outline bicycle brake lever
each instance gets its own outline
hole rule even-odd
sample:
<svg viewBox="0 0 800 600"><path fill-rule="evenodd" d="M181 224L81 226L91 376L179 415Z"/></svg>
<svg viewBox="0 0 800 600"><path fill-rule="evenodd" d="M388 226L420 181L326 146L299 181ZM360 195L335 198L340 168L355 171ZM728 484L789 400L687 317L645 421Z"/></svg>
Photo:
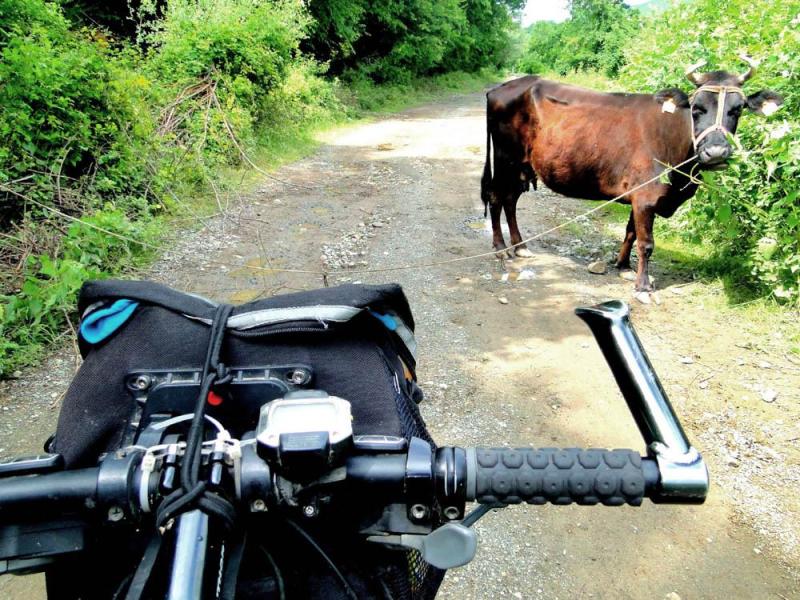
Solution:
<svg viewBox="0 0 800 600"><path fill-rule="evenodd" d="M474 530L459 523L447 523L426 535L408 534L381 536L368 536L367 541L375 542L388 545L394 545L417 550L421 553L424 560L433 566L442 569L448 569L466 565L474 558L477 548L477 537Z"/></svg>

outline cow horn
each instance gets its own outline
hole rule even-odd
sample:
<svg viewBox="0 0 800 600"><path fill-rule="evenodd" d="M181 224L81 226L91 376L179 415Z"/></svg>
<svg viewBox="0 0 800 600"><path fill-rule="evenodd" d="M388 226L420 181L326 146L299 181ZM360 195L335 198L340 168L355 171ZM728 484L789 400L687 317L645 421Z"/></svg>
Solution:
<svg viewBox="0 0 800 600"><path fill-rule="evenodd" d="M755 60L751 58L744 54L740 54L739 56L742 61L749 65L749 70L745 73L737 77L740 85L743 84L754 76L759 63Z"/></svg>
<svg viewBox="0 0 800 600"><path fill-rule="evenodd" d="M685 73L690 82L698 86L703 85L706 79L705 75L696 73L697 70L707 64L707 60L702 60L688 67L687 68Z"/></svg>

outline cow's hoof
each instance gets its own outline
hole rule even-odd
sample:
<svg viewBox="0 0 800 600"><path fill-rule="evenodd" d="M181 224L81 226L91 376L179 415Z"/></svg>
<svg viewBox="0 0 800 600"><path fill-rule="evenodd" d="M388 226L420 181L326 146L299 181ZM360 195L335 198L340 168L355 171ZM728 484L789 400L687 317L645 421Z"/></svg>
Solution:
<svg viewBox="0 0 800 600"><path fill-rule="evenodd" d="M533 258L534 254L530 250L525 247L517 247L515 250L515 256L522 258Z"/></svg>
<svg viewBox="0 0 800 600"><path fill-rule="evenodd" d="M619 276L623 279L629 281L636 281L636 273L631 269L623 269L619 271Z"/></svg>
<svg viewBox="0 0 800 600"><path fill-rule="evenodd" d="M634 298L643 304L650 305L648 304L654 303L657 305L661 305L662 302L659 294L656 291L651 290L647 291L634 291Z"/></svg>

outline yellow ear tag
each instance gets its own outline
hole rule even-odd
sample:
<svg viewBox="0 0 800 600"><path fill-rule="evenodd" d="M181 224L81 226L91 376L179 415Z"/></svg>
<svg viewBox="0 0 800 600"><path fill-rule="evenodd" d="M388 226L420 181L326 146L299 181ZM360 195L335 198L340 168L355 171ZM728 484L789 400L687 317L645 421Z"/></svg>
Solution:
<svg viewBox="0 0 800 600"><path fill-rule="evenodd" d="M762 106L761 111L765 116L769 116L773 114L778 111L779 107L777 103L773 101L766 101Z"/></svg>
<svg viewBox="0 0 800 600"><path fill-rule="evenodd" d="M662 105L662 112L671 114L675 112L676 108L676 105L672 99L667 99Z"/></svg>

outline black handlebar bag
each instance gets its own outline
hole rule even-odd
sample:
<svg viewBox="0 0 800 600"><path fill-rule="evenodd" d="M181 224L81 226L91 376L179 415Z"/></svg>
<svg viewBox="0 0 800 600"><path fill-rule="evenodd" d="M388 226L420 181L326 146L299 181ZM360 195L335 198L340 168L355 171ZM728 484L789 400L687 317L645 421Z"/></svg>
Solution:
<svg viewBox="0 0 800 600"><path fill-rule="evenodd" d="M417 407L422 392L416 387L414 321L406 298L399 285L347 285L277 296L236 306L228 320L220 358L229 369L295 364L308 366L314 375L311 387L348 400L352 406L354 435L416 436L431 441ZM124 446L140 412L129 385L130 373L202 368L206 356L211 324L218 303L195 295L186 294L152 282L107 280L87 282L80 292L80 346L84 361L65 396L51 450L63 455L68 469L94 465L102 454ZM443 573L422 563L417 554L392 551L365 542L359 548L346 549L347 557L384 573L383 592L388 576L393 598L433 598ZM330 574L321 575L320 586ZM313 575L306 582L313 586Z"/></svg>

